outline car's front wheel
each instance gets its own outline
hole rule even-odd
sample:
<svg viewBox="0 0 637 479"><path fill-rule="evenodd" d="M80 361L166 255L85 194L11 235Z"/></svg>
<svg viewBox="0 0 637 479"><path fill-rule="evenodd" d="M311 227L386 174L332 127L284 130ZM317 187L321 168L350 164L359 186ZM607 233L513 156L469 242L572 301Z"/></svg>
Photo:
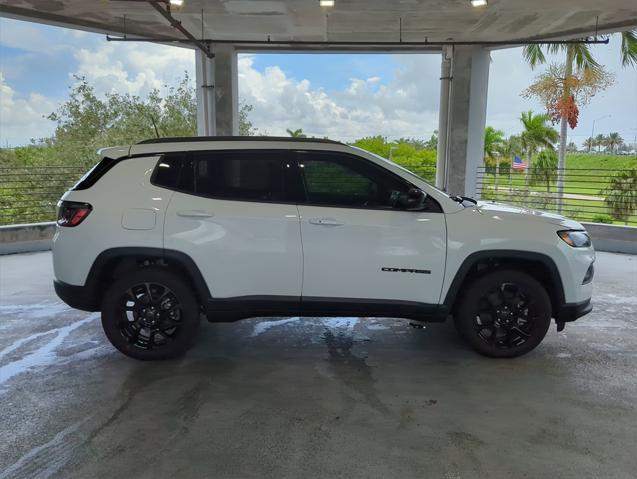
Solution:
<svg viewBox="0 0 637 479"><path fill-rule="evenodd" d="M161 268L147 268L131 272L116 280L105 294L102 305L102 325L108 339L119 351L132 358L144 360L150 360L174 358L185 353L192 344L197 334L200 322L198 301L185 280L178 275Z"/></svg>
<svg viewBox="0 0 637 479"><path fill-rule="evenodd" d="M476 278L462 297L454 318L457 329L463 338L476 350L482 354L492 357L514 357L522 355L534 349L544 338L549 328L551 320L551 302L546 290L537 280L525 273L513 270L496 270Z"/></svg>

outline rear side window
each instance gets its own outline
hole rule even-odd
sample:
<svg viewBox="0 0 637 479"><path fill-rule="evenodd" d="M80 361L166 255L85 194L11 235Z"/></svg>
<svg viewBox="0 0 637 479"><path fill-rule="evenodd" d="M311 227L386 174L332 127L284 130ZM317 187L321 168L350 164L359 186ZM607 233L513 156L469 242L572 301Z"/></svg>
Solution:
<svg viewBox="0 0 637 479"><path fill-rule="evenodd" d="M285 152L276 150L233 150L229 151L206 151L165 155L158 163L152 179L153 184L187 193L219 199L252 201L277 202L287 201L291 199L289 188L292 171Z"/></svg>
<svg viewBox="0 0 637 479"><path fill-rule="evenodd" d="M172 189L181 190L187 192L194 192L194 177L192 171L192 160L182 153L166 154L158 162L151 181L154 185Z"/></svg>
<svg viewBox="0 0 637 479"><path fill-rule="evenodd" d="M194 153L196 193L217 198L260 201L282 201L286 199L286 164L276 152L254 150L252 151L231 151Z"/></svg>

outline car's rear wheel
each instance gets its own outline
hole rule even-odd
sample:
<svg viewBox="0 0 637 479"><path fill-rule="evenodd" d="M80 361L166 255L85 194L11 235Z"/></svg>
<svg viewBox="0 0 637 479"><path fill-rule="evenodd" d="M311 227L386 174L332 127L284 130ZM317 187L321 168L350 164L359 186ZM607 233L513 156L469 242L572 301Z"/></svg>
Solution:
<svg viewBox="0 0 637 479"><path fill-rule="evenodd" d="M459 334L477 351L489 357L514 357L522 355L534 349L544 338L549 328L551 320L551 302L546 290L537 280L525 273L513 270L496 270L476 278L461 299L454 318Z"/></svg>
<svg viewBox="0 0 637 479"><path fill-rule="evenodd" d="M192 344L197 334L200 322L198 301L185 280L178 275L160 268L146 268L129 273L114 282L105 294L102 306L102 325L108 339L119 351L132 358L146 360L167 359L183 355Z"/></svg>

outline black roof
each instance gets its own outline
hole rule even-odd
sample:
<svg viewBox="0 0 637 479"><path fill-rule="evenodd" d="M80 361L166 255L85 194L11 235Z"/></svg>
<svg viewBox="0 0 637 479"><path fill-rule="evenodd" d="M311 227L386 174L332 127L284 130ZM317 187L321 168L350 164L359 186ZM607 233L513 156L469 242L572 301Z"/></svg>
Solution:
<svg viewBox="0 0 637 479"><path fill-rule="evenodd" d="M264 136L192 136L190 137L168 137L147 139L139 142L137 144L175 143L180 142L198 142L221 141L278 141L306 143L310 142L313 143L342 144L342 143L334 140L317 138L280 137Z"/></svg>

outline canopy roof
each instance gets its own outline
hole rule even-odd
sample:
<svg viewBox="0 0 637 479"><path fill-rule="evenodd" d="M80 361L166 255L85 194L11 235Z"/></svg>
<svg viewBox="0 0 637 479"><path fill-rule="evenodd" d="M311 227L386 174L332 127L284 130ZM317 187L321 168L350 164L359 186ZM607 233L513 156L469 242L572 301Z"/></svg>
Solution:
<svg viewBox="0 0 637 479"><path fill-rule="evenodd" d="M398 42L401 37L404 42L439 41L481 42L486 41L507 41L525 39L573 38L593 33L597 22L600 32L627 30L637 26L637 0L490 0L486 7L474 8L468 0L335 0L335 7L321 8L317 0L185 0L182 7L172 7L172 13L197 39L202 37L202 9L203 13L203 36L207 39L237 40L248 43L255 40L333 42ZM184 39L183 35L147 2L102 0L1 0L0 15L27 20L104 33L152 38Z"/></svg>

